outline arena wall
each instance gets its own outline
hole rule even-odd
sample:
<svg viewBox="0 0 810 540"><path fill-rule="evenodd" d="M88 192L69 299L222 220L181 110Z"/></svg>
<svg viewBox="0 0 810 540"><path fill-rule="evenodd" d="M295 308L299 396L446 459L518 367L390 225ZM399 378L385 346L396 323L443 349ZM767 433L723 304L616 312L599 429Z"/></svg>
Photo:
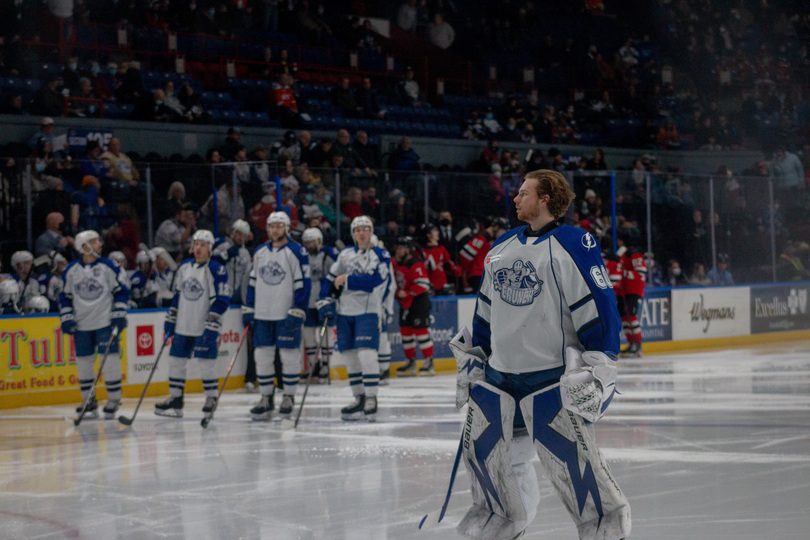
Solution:
<svg viewBox="0 0 810 540"><path fill-rule="evenodd" d="M687 349L726 348L785 341L810 339L810 282L774 284L718 288L697 287L648 289L640 315L645 353L665 353ZM79 402L79 396L72 337L62 334L57 315L0 316L0 409ZM123 396L131 398L139 398L162 344L164 310L137 310L129 312L128 327L122 335ZM431 333L435 346L437 371L455 371L455 362L450 353L449 341L461 325L471 326L475 297L438 297L433 299ZM224 316L217 367L223 378L243 331L239 308L233 307ZM168 394L168 364L165 351L146 394L152 396ZM243 386L247 352L242 348L227 387L234 390ZM202 392L197 363L192 360L189 364L187 392ZM394 362L404 361L399 335L395 334L392 357ZM346 378L345 368L333 361L332 378ZM106 392L102 384L98 388L99 398L106 399Z"/></svg>

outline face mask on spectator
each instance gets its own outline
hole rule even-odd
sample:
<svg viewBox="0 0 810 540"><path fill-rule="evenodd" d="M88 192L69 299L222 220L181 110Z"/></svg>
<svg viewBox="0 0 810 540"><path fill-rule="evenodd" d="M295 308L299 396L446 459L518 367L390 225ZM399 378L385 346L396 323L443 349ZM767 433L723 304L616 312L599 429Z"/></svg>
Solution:
<svg viewBox="0 0 810 540"><path fill-rule="evenodd" d="M44 171L46 167L46 164L43 162L37 162L35 165L35 170L40 173Z"/></svg>
<svg viewBox="0 0 810 540"><path fill-rule="evenodd" d="M326 194L324 197L324 201L327 205L328 204L331 202L332 198L331 194Z"/></svg>
<svg viewBox="0 0 810 540"><path fill-rule="evenodd" d="M92 74L97 75L100 71L100 67L96 65L93 65L90 70Z"/></svg>
<svg viewBox="0 0 810 540"><path fill-rule="evenodd" d="M680 267L674 267L672 271L673 275L676 276L676 277L681 275L681 271Z"/></svg>
<svg viewBox="0 0 810 540"><path fill-rule="evenodd" d="M214 8L210 8L208 11L208 15L211 17L214 17L215 13L215 9Z"/></svg>
<svg viewBox="0 0 810 540"><path fill-rule="evenodd" d="M115 76L117 73L117 68L111 67L112 68L108 68L108 72L111 76Z"/></svg>
<svg viewBox="0 0 810 540"><path fill-rule="evenodd" d="M304 197L305 201L309 203L312 202L313 198L313 195L309 193L306 193Z"/></svg>
<svg viewBox="0 0 810 540"><path fill-rule="evenodd" d="M73 62L71 62L68 67L72 71L76 71L78 66L77 67L77 63Z"/></svg>

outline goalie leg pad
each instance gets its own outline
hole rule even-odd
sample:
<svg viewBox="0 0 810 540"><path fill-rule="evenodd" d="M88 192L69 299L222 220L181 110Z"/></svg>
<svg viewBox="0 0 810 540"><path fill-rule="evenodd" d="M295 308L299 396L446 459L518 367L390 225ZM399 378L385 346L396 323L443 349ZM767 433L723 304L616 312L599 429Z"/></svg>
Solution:
<svg viewBox="0 0 810 540"><path fill-rule="evenodd" d="M470 402L463 436L462 455L470 480L474 504L456 528L462 536L482 540L512 539L528 525L526 508L521 491L521 485L529 486L524 491L531 492L530 482L526 478L528 470L521 456L528 455L522 445L517 451L512 451L512 435L515 407L514 399L508 394L485 382L477 382L470 392ZM513 468L513 457L519 461L517 472ZM536 511L536 499L530 512Z"/></svg>
<svg viewBox="0 0 810 540"><path fill-rule="evenodd" d="M617 484L583 419L562 406L559 383L532 394L521 400L520 406L535 448L545 472L578 528L580 540L619 540L629 535L631 527L630 509L628 501Z"/></svg>

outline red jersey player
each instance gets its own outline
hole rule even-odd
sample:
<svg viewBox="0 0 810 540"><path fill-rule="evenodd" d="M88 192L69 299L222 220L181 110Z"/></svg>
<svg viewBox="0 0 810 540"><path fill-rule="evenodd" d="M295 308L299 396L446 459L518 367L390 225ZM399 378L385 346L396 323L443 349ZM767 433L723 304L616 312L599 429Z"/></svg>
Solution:
<svg viewBox="0 0 810 540"><path fill-rule="evenodd" d="M619 301L619 310L622 317L622 324L629 346L620 352L624 356L641 357L642 353L641 347L642 339L641 327L639 322L638 315L643 298L646 279L647 269L643 254L634 247L632 238L628 235L622 234L618 238L619 248L616 253L621 257L619 263L622 276L620 286L623 296L621 297L623 301Z"/></svg>
<svg viewBox="0 0 810 540"><path fill-rule="evenodd" d="M416 345L417 341L424 360L419 372L424 375L434 375L433 356L433 344L429 334L430 316L430 300L429 293L430 283L427 270L420 258L420 250L411 237L403 237L398 240L394 255L394 268L397 285L396 297L400 304L400 333L407 363L396 370L398 376L416 376Z"/></svg>

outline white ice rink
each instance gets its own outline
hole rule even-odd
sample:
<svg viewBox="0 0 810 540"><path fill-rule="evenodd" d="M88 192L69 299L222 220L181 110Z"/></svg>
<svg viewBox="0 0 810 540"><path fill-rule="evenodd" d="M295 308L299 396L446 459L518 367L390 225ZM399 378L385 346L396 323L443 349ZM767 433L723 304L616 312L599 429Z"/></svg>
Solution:
<svg viewBox="0 0 810 540"><path fill-rule="evenodd" d="M77 539L100 540L182 539L455 539L454 527L471 503L467 473L461 466L445 521L427 533L416 529L421 516L442 505L463 419L454 406L454 376L444 375L432 378L396 379L381 389L379 423L348 424L339 420L339 408L351 400L346 381L311 388L298 431L283 431L280 422L254 423L247 414L257 395L228 391L207 431L200 428L202 394L187 395L184 420L166 419L153 415L154 399L147 399L131 429L112 421L87 421L73 431L63 420L76 405L0 411L0 539ZM634 539L807 540L810 536L810 341L784 345L649 357L621 362L618 396L597 426L597 439L632 506ZM575 528L545 479L541 479L542 506L525 539L576 540ZM121 412L131 416L136 399L125 399Z"/></svg>

